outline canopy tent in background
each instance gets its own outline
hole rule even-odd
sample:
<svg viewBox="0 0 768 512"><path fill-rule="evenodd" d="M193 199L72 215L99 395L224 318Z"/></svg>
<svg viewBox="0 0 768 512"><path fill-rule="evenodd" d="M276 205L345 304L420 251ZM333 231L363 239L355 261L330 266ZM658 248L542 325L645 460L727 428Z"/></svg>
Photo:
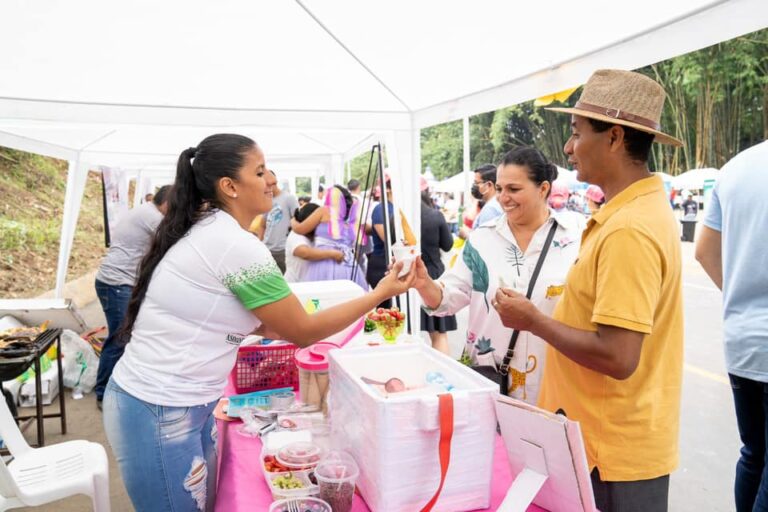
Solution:
<svg viewBox="0 0 768 512"><path fill-rule="evenodd" d="M458 195L462 192L468 192L471 186L472 181L472 177L470 176L468 181L465 173L458 173L458 174L440 181L435 184L434 191L438 192L453 193L458 200Z"/></svg>
<svg viewBox="0 0 768 512"><path fill-rule="evenodd" d="M672 180L673 188L681 190L702 190L704 187L704 182L708 180L718 180L720 176L720 170L713 168L702 168L690 170L675 177Z"/></svg>
<svg viewBox="0 0 768 512"><path fill-rule="evenodd" d="M557 166L558 170L558 176L554 183L557 183L563 185L572 191L578 189L585 188L589 185L578 181L577 176L577 172L574 170L570 170Z"/></svg>
<svg viewBox="0 0 768 512"><path fill-rule="evenodd" d="M0 19L6 21L0 35L0 145L68 160L69 166L56 291L61 296L87 170L100 166L159 172L172 177L177 154L213 132L238 132L255 138L264 149L270 166L285 162L319 164L335 179L343 175L344 162L379 141L385 144L396 201L419 232L420 128L463 118L465 145L464 172L469 172L468 117L583 84L594 70L605 67L635 69L768 26L768 7L764 0L650 0L622 5L620 16L600 0L583 0L575 10L569 1L519 2L488 0L468 5L460 2L393 0L384 4L370 0L303 0L276 2L182 0L126 2L87 0L77 2L6 0L0 3ZM469 34L509 34L511 18L532 21L514 26L515 41L537 41L509 58L510 45L502 38L497 45ZM541 37L542 27L560 37Z"/></svg>

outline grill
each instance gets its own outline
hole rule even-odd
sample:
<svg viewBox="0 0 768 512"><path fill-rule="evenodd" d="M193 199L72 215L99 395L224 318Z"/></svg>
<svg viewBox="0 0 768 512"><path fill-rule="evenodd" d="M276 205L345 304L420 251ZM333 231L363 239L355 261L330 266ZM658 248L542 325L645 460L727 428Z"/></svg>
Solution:
<svg viewBox="0 0 768 512"><path fill-rule="evenodd" d="M18 341L0 349L0 382L12 379L20 375L31 366L35 366L36 410L34 415L16 416L17 420L21 422L20 426L23 432L29 425L31 420L36 420L37 430L37 446L44 446L44 418L61 418L61 433L66 435L66 417L63 381L63 372L61 360L61 328L50 328L42 332L31 342ZM59 399L60 409L58 413L43 414L40 356L44 355L55 341L57 345L57 358L56 362L58 369Z"/></svg>

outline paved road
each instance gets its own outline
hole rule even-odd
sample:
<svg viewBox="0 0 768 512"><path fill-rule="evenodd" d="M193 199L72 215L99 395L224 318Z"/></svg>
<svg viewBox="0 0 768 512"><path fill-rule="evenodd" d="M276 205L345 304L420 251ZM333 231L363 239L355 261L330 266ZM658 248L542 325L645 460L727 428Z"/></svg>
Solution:
<svg viewBox="0 0 768 512"><path fill-rule="evenodd" d="M721 294L694 260L692 244L683 244L684 260L685 349L685 364L681 421L680 450L680 467L672 476L670 495L670 510L685 512L702 511L734 511L732 488L736 462L740 446L731 391L725 368L722 340Z"/></svg>

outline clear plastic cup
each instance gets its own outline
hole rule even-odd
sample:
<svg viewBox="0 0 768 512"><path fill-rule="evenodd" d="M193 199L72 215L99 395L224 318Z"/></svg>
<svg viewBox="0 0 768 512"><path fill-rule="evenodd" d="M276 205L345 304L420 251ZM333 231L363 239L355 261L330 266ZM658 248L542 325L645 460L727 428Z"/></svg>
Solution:
<svg viewBox="0 0 768 512"><path fill-rule="evenodd" d="M333 451L323 458L315 469L315 475L319 488L319 497L330 505L334 512L349 512L352 507L356 481L359 475L359 468L352 456L342 451Z"/></svg>

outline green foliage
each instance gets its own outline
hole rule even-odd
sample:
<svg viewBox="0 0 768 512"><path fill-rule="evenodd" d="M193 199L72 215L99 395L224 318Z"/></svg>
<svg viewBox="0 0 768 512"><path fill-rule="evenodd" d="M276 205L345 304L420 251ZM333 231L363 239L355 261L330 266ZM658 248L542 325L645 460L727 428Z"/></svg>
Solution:
<svg viewBox="0 0 768 512"><path fill-rule="evenodd" d="M14 250L19 250L38 251L44 249L48 244L55 243L59 238L59 226L57 221L40 219L28 219L23 222L10 220L0 216L0 249L9 251Z"/></svg>
<svg viewBox="0 0 768 512"><path fill-rule="evenodd" d="M296 180L296 188L297 196L311 195L311 178L307 177L297 177Z"/></svg>
<svg viewBox="0 0 768 512"><path fill-rule="evenodd" d="M421 132L422 164L424 170L428 165L437 180L442 180L461 172L463 168L463 129L461 120L425 128Z"/></svg>
<svg viewBox="0 0 768 512"><path fill-rule="evenodd" d="M675 175L696 167L720 167L740 151L768 138L768 28L763 30L636 70L655 79L664 86L668 96L661 120L663 130L682 140L686 145L682 148L654 144L649 165L652 170L660 170ZM562 149L570 134L569 117L534 106L531 101L470 117L470 161L473 168L483 163L497 163L506 152L518 145L532 145L539 149L556 164L567 168L567 159ZM461 120L421 130L421 137L423 166L429 165L438 181L462 171L463 135ZM581 93L576 90L566 102L572 105Z"/></svg>

